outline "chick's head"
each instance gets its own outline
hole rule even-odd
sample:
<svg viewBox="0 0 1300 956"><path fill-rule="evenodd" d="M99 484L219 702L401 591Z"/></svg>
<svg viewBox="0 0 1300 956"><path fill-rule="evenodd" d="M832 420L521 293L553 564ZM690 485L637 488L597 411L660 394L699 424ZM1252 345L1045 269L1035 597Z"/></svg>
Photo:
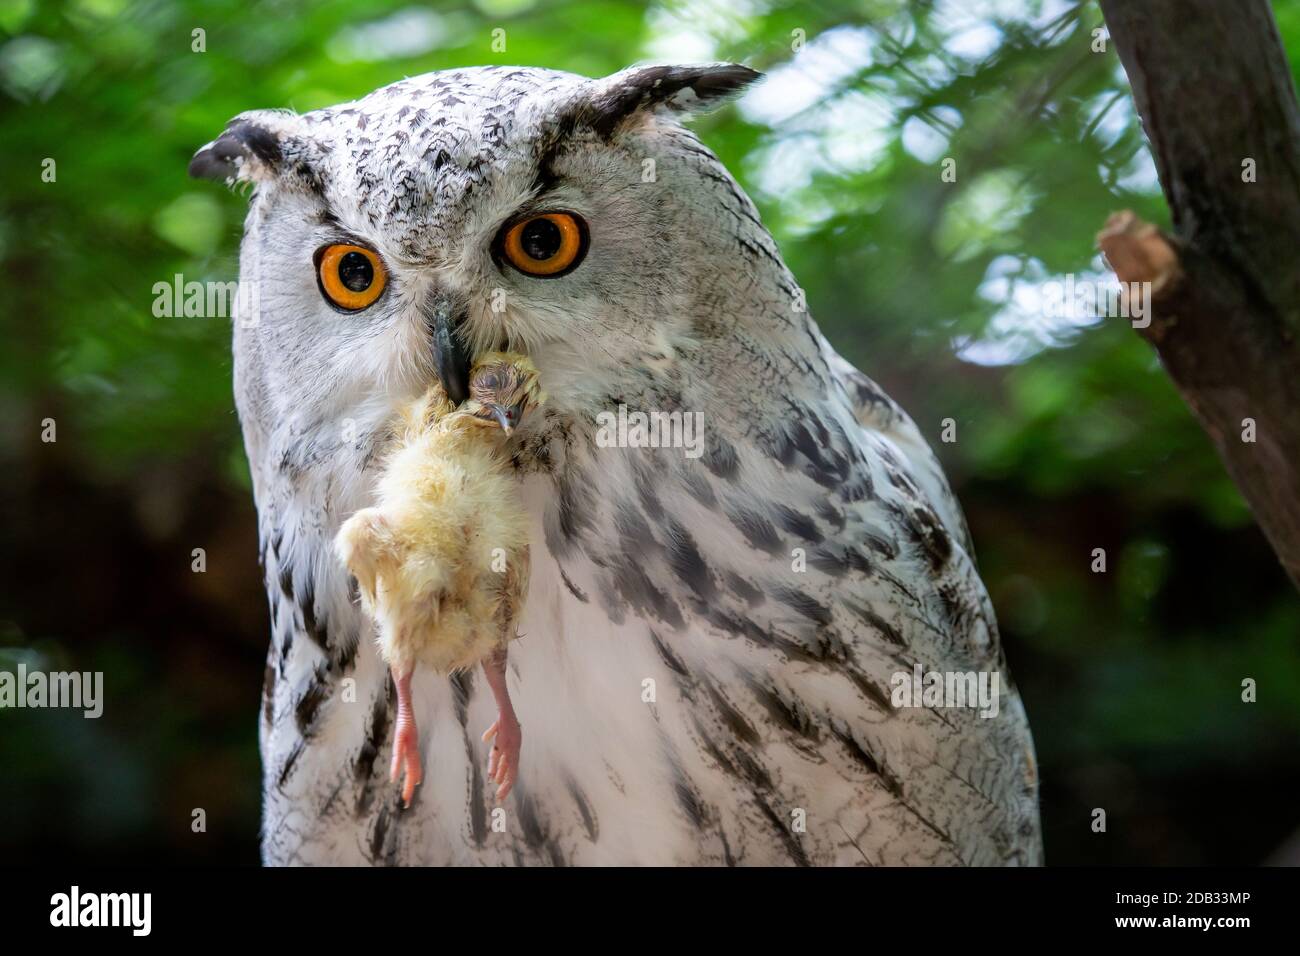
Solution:
<svg viewBox="0 0 1300 956"><path fill-rule="evenodd" d="M469 397L461 409L486 426L500 428L508 437L530 410L543 403L546 397L539 384L537 369L528 357L514 353L492 352L482 356L471 372L468 390Z"/></svg>

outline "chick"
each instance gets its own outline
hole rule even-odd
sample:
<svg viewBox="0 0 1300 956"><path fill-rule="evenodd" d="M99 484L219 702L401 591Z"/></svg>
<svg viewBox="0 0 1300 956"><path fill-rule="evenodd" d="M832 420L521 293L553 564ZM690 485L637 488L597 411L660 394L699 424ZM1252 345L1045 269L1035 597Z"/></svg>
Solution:
<svg viewBox="0 0 1300 956"><path fill-rule="evenodd" d="M377 490L378 506L358 511L343 524L335 539L336 552L356 578L363 608L376 623L379 649L393 676L398 702L390 777L395 782L404 774L402 797L407 807L422 777L416 725L411 702L411 676L417 665L445 675L481 664L498 708L498 718L482 738L494 741L487 770L501 802L517 780L522 733L506 687L506 649L526 597L529 569L527 519L502 446L527 411L544 401L534 365L524 356L497 352L483 356L471 372L467 400L457 409L438 385L401 412L396 429L397 444L389 454Z"/></svg>

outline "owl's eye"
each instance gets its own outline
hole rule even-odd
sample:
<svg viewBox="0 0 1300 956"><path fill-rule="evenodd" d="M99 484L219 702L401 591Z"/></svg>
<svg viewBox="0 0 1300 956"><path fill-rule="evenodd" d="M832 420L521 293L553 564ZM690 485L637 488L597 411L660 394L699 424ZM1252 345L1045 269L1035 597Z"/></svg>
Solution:
<svg viewBox="0 0 1300 956"><path fill-rule="evenodd" d="M386 269L377 254L366 248L351 244L337 243L325 247L317 253L318 278L322 292L331 303L343 310L354 311L366 308L378 298L385 288L387 276Z"/></svg>
<svg viewBox="0 0 1300 956"><path fill-rule="evenodd" d="M501 253L512 266L529 276L549 278L566 274L579 264L586 252L587 234L585 222L575 214L564 212L549 212L527 218L508 227L500 241Z"/></svg>

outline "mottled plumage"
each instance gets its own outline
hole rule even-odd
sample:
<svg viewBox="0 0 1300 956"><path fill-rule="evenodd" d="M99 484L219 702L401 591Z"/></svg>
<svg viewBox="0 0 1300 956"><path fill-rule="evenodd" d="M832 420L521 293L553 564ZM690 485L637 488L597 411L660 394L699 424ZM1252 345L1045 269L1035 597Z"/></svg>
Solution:
<svg viewBox="0 0 1300 956"><path fill-rule="evenodd" d="M732 93L755 76L740 66L635 68L599 81L528 67L458 70L405 79L356 102L307 114L246 113L194 159L195 173L257 183L242 247L241 280L258 282L257 311L235 320L236 394L253 473L272 619L262 732L265 779L264 859L269 863L1005 864L1041 860L1033 750L1025 715L1003 665L996 624L958 507L933 456L908 416L826 344L754 207L724 168L674 114ZM539 370L548 405L517 431L513 456L533 537L531 588L510 662L528 753L502 833L490 826L482 776L484 750L469 729L491 718L492 698L474 677L416 676L430 776L408 811L383 782L393 704L386 672L330 543L341 522L371 501L380 435L397 407L424 391L448 357L430 341L451 315L470 353L503 347L528 353ZM580 267L557 279L533 279L502 264L493 247L503 223L546 208L572 210L588 223L591 245ZM313 249L351 235L382 254L392 275L388 291L364 314L341 316L323 304L310 266ZM892 705L890 678L919 664L933 671L1002 670L1000 713ZM595 417L622 404L633 410L703 413L702 456L676 448L602 447Z"/></svg>

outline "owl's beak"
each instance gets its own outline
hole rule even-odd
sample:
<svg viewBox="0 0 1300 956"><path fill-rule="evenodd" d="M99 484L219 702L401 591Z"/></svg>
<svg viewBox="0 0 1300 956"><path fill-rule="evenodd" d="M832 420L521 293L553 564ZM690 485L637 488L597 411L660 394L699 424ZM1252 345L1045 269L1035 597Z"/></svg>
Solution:
<svg viewBox="0 0 1300 956"><path fill-rule="evenodd" d="M468 397L468 385L471 363L469 354L461 339L459 329L466 319L465 309L447 297L438 297L428 315L428 324L431 336L435 370L449 399L458 405Z"/></svg>

